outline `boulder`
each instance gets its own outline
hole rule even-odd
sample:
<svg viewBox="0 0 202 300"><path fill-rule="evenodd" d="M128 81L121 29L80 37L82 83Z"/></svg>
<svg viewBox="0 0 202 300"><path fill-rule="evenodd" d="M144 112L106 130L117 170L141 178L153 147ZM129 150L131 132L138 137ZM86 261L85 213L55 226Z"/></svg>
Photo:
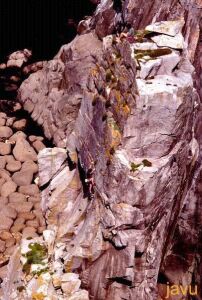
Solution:
<svg viewBox="0 0 202 300"><path fill-rule="evenodd" d="M152 37L150 38L160 47L169 47L174 49L178 49L180 50L184 49L185 46L184 39L181 33L180 33L173 37L165 35L160 35Z"/></svg>
<svg viewBox="0 0 202 300"><path fill-rule="evenodd" d="M10 239L11 237L12 239L12 234L8 231L4 230L0 232L1 239L5 241Z"/></svg>
<svg viewBox="0 0 202 300"><path fill-rule="evenodd" d="M14 142L18 142L17 141L22 139L26 139L27 135L23 132L22 131L18 131L12 135L9 140Z"/></svg>
<svg viewBox="0 0 202 300"><path fill-rule="evenodd" d="M151 24L147 26L146 26L145 30L147 30L153 32L159 33L171 36L175 36L182 31L182 29L184 25L184 21L182 18L181 20L165 21L163 21Z"/></svg>
<svg viewBox="0 0 202 300"><path fill-rule="evenodd" d="M16 241L14 237L10 237L12 238L7 239L5 243L6 243L6 248L9 248L15 245Z"/></svg>
<svg viewBox="0 0 202 300"><path fill-rule="evenodd" d="M0 126L4 126L6 123L6 119L1 116L0 117Z"/></svg>
<svg viewBox="0 0 202 300"><path fill-rule="evenodd" d="M6 246L5 241L0 240L0 253L3 253L5 250Z"/></svg>
<svg viewBox="0 0 202 300"><path fill-rule="evenodd" d="M6 155L10 154L11 150L11 145L8 143L6 143L0 142L0 155Z"/></svg>
<svg viewBox="0 0 202 300"><path fill-rule="evenodd" d="M34 205L30 202L20 202L16 205L15 203L11 203L8 205L14 208L15 208L18 213L23 213L30 212L33 206Z"/></svg>
<svg viewBox="0 0 202 300"><path fill-rule="evenodd" d="M4 180L6 181L10 181L11 179L10 174L7 170L3 169L1 169L0 172L0 178L6 179Z"/></svg>
<svg viewBox="0 0 202 300"><path fill-rule="evenodd" d="M22 224L13 225L10 230L12 232L10 233L14 233L21 232L25 227L25 225L21 223Z"/></svg>
<svg viewBox="0 0 202 300"><path fill-rule="evenodd" d="M17 130L24 130L26 126L27 122L27 120L25 119L20 119L22 120L15 121L13 124L13 128Z"/></svg>
<svg viewBox="0 0 202 300"><path fill-rule="evenodd" d="M19 191L20 193L31 196L36 196L36 194L39 194L39 190L38 186L34 184L29 184L31 185L21 186L20 185Z"/></svg>
<svg viewBox="0 0 202 300"><path fill-rule="evenodd" d="M23 186L31 184L31 183L33 179L33 172L30 170L21 170L21 171L14 173L13 177L12 175L12 180L19 186Z"/></svg>
<svg viewBox="0 0 202 300"><path fill-rule="evenodd" d="M2 197L0 197L0 205L6 205L8 202L8 198Z"/></svg>
<svg viewBox="0 0 202 300"><path fill-rule="evenodd" d="M37 140L32 143L32 144L35 150L38 152L44 149L45 148L47 148L45 146L41 141Z"/></svg>
<svg viewBox="0 0 202 300"><path fill-rule="evenodd" d="M24 219L25 221L30 220L36 219L34 218L36 217L35 214L32 212L22 212L18 214L18 217Z"/></svg>
<svg viewBox="0 0 202 300"><path fill-rule="evenodd" d="M8 205L5 205L2 209L1 207L0 214L1 215L3 215L12 219L15 219L17 217L17 213L15 209L15 207L12 207Z"/></svg>
<svg viewBox="0 0 202 300"><path fill-rule="evenodd" d="M34 174L38 172L38 165L32 161L25 161L22 165L22 169L23 171L28 170L29 170Z"/></svg>
<svg viewBox="0 0 202 300"><path fill-rule="evenodd" d="M11 160L6 166L6 169L11 172L15 172L20 170L21 168L21 163L20 161L16 161L14 158L12 162Z"/></svg>
<svg viewBox="0 0 202 300"><path fill-rule="evenodd" d="M11 180L6 182L2 185L1 190L1 196L6 197L7 197L11 194L16 191L17 187L17 184Z"/></svg>
<svg viewBox="0 0 202 300"><path fill-rule="evenodd" d="M0 226L0 230L4 230L9 231L9 230L13 223L13 220L11 218L4 216L0 211L0 220L1 218Z"/></svg>
<svg viewBox="0 0 202 300"><path fill-rule="evenodd" d="M24 162L28 160L36 161L37 159L37 155L35 151L25 139L18 139L16 142L16 144L13 150L13 154L16 160L21 161L19 162Z"/></svg>
<svg viewBox="0 0 202 300"><path fill-rule="evenodd" d="M22 238L25 239L31 237L33 238L38 236L36 232L36 228L32 227L26 227L25 229L24 227L22 234Z"/></svg>
<svg viewBox="0 0 202 300"><path fill-rule="evenodd" d="M0 138L10 138L12 136L13 132L11 128L7 126L0 126Z"/></svg>
<svg viewBox="0 0 202 300"><path fill-rule="evenodd" d="M4 157L0 157L0 169L4 169L6 164L6 158Z"/></svg>
<svg viewBox="0 0 202 300"><path fill-rule="evenodd" d="M6 122L6 126L7 126L11 127L13 124L15 120L15 117L11 117L9 118L8 118Z"/></svg>
<svg viewBox="0 0 202 300"><path fill-rule="evenodd" d="M17 192L15 192L9 195L9 202L12 203L25 202L27 199L25 195Z"/></svg>

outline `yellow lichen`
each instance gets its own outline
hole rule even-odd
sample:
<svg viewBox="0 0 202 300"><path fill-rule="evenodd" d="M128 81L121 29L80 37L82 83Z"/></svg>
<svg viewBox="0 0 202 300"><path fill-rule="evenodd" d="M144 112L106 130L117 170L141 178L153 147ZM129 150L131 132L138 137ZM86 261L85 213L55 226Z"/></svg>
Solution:
<svg viewBox="0 0 202 300"><path fill-rule="evenodd" d="M45 299L45 295L42 293L36 293L38 292L32 294L32 300L44 300Z"/></svg>

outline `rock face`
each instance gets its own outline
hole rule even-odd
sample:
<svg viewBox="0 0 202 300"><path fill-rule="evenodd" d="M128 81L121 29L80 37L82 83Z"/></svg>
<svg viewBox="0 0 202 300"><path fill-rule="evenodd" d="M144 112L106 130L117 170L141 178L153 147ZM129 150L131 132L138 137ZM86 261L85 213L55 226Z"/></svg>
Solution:
<svg viewBox="0 0 202 300"><path fill-rule="evenodd" d="M46 64L41 70L29 76L20 87L18 97L26 110L31 113L32 118L42 125L46 136L53 139L56 147L52 149L46 148L41 150L38 155L39 171L39 183L42 194L42 205L49 231L44 234L49 253L53 254L52 265L58 276L48 274L48 282L55 286L54 293L59 297L57 286L72 299L88 299L88 292L79 289L81 279L82 287L89 292L89 299L99 300L138 299L142 300L165 299L167 283L184 286L201 284L201 230L202 222L200 213L201 203L201 176L200 104L198 78L194 78L194 64L199 75L200 62L196 52L199 42L199 18L201 9L200 1L173 2L151 1L119 1L103 0L98 4L97 9L89 24L88 33L84 31L69 44L62 47L54 59ZM23 213L29 213L32 207L22 203ZM132 25L136 31L125 32L128 24ZM28 151L23 139L17 142ZM26 187L21 186L18 191L25 194ZM36 161L36 153L32 153L31 160ZM18 156L14 153L15 158L23 162ZM114 31L120 32L115 36Z"/></svg>

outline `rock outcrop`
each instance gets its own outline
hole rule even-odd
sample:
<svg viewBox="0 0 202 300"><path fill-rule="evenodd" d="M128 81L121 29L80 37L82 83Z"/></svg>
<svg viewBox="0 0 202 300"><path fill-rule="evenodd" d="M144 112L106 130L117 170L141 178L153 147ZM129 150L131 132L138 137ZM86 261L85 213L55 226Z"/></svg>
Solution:
<svg viewBox="0 0 202 300"><path fill-rule="evenodd" d="M148 300L165 298L167 285L198 286L198 296L202 296L200 291L201 275L201 191L200 90L195 72L200 69L200 61L196 53L199 42L199 21L201 9L200 1L168 2L157 1L103 1L98 4L97 9L84 31L69 44L62 47L53 60L46 63L41 70L32 74L21 85L18 95L19 100L35 121L43 127L46 137L53 140L55 147L40 149L38 156L39 172L39 184L41 192L41 205L46 218L47 229L41 238L30 241L22 241L26 251L21 251L21 258L36 246L47 269L38 274L42 284L36 288L36 280L29 277L23 277L25 286L24 295L38 299L39 295L46 297L52 294L55 299L85 299L104 300L133 299ZM8 296L15 287L7 272L7 284L3 287ZM32 156L32 161L36 160L35 153L30 153L24 142L20 146ZM27 275L33 274L33 260ZM47 256L52 262L47 266ZM24 161L14 154L20 163ZM12 260L8 269L12 269ZM188 294L184 299L190 299Z"/></svg>

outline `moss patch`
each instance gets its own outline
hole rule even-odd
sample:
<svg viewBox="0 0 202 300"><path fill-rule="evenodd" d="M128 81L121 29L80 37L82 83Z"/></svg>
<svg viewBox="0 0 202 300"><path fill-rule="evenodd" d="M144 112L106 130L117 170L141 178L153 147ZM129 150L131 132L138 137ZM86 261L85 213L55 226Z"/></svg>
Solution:
<svg viewBox="0 0 202 300"><path fill-rule="evenodd" d="M133 172L137 171L137 169L141 166L141 162L140 164L136 164L133 162L131 162L130 166L131 168L132 173Z"/></svg>
<svg viewBox="0 0 202 300"><path fill-rule="evenodd" d="M161 49L145 50L135 50L135 57L136 59L140 59L146 56L149 56L151 58L158 58L156 57L167 55L172 53L172 50L168 48L163 48Z"/></svg>
<svg viewBox="0 0 202 300"><path fill-rule="evenodd" d="M31 243L29 246L30 251L23 255L27 260L25 264L23 266L23 272L24 272L28 275L30 272L32 263L33 264L37 264L44 265L46 264L42 261L47 258L47 249L46 247L41 245L37 243ZM42 272L47 271L45 267ZM40 269L39 273L41 271Z"/></svg>

